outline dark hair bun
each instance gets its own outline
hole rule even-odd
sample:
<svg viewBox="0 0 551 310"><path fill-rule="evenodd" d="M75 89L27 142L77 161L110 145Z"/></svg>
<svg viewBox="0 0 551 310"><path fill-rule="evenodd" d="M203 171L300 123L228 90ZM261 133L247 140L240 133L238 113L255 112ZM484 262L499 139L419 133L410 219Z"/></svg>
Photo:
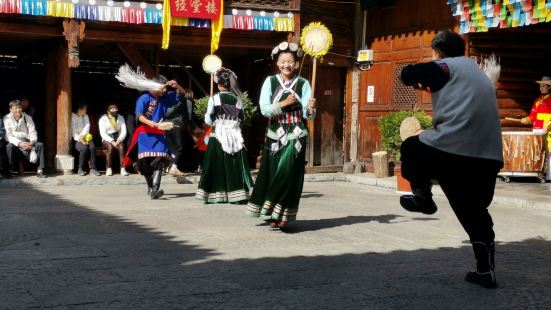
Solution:
<svg viewBox="0 0 551 310"><path fill-rule="evenodd" d="M218 83L223 85L224 87L229 88L230 86L232 73L226 70L222 70L219 74L218 77Z"/></svg>

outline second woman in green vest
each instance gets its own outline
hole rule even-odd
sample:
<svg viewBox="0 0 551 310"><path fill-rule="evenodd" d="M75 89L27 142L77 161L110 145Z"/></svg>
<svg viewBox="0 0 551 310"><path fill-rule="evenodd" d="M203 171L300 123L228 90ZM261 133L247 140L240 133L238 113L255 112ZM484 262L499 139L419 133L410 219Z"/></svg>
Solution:
<svg viewBox="0 0 551 310"><path fill-rule="evenodd" d="M244 118L243 105L240 97L241 93L237 85L237 77L230 69L221 68L215 73L214 80L220 92L209 99L205 120L207 124L213 127L208 143L208 147L205 155L201 177L196 194L196 198L206 203L233 203L246 202L249 198L253 185L242 135L240 125Z"/></svg>

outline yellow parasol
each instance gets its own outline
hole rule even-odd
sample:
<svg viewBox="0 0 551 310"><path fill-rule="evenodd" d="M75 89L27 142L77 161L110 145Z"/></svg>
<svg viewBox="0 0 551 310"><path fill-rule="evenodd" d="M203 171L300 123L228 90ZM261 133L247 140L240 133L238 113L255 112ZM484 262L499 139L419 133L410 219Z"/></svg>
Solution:
<svg viewBox="0 0 551 310"><path fill-rule="evenodd" d="M210 54L205 57L202 62L202 67L205 72L211 75L210 95L212 98L213 94L213 92L214 74L215 72L222 67L222 60L217 56L213 54Z"/></svg>
<svg viewBox="0 0 551 310"><path fill-rule="evenodd" d="M314 94L315 88L316 74L317 60L322 58L326 54L327 54L333 43L332 33L323 25L319 22L312 22L302 30L302 34L300 40L301 45L304 52L309 55L313 57L312 87L312 94Z"/></svg>

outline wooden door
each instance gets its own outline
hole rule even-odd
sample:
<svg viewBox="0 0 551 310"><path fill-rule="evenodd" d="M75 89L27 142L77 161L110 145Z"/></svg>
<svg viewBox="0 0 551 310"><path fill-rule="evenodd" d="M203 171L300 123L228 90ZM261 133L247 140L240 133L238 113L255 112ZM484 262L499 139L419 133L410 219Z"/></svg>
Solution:
<svg viewBox="0 0 551 310"><path fill-rule="evenodd" d="M313 166L342 166L344 161L343 136L343 123L345 99L344 96L344 90L346 79L346 69L344 68L325 66L319 66L317 70L317 74L315 94L317 101L317 115L314 124L314 147Z"/></svg>

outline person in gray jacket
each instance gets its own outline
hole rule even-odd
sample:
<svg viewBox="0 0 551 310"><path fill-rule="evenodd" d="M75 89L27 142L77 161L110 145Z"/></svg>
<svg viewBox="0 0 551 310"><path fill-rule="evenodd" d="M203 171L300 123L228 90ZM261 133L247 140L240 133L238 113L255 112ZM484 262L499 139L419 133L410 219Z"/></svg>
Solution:
<svg viewBox="0 0 551 310"><path fill-rule="evenodd" d="M467 273L465 280L489 288L495 288L497 284L494 270L495 236L492 218L487 210L493 198L497 174L503 165L502 150L502 139L495 87L485 74L474 61L465 56L465 42L461 36L449 30L442 30L432 40L433 57L434 61L405 66L400 74L404 84L429 91L432 97L433 117L433 129L423 131L405 140L401 146L402 175L411 183L413 195L404 195L400 197L400 205L408 211L432 214L438 210L432 198L431 187L431 180L437 180L448 200L459 221L469 236L477 263L476 270Z"/></svg>

